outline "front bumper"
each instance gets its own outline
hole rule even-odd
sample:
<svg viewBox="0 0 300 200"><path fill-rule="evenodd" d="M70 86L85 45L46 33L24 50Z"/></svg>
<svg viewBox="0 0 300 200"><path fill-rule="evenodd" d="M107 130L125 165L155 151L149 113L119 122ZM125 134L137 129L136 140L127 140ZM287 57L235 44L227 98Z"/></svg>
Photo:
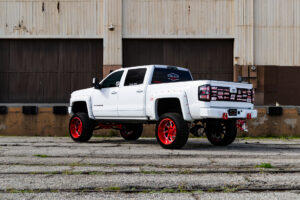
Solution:
<svg viewBox="0 0 300 200"><path fill-rule="evenodd" d="M201 109L200 110L200 117L201 119L206 118L218 118L222 119L224 113L227 113L228 117L228 118L232 118L245 119L247 118L247 114L251 114L251 118L257 118L257 110L251 109L237 109L237 115L235 116L230 116L228 112L229 109L217 108L203 108Z"/></svg>

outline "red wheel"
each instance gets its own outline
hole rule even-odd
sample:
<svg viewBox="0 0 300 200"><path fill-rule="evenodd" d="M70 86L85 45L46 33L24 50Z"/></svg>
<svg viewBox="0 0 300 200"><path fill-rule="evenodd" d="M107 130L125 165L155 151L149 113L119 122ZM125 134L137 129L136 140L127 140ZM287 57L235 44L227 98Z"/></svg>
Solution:
<svg viewBox="0 0 300 200"><path fill-rule="evenodd" d="M82 122L79 117L75 117L71 119L70 122L70 133L72 136L72 137L76 139L79 138L82 132Z"/></svg>
<svg viewBox="0 0 300 200"><path fill-rule="evenodd" d="M162 115L156 125L156 137L158 142L163 148L172 149L177 149L183 147L186 143L188 139L189 134L187 124L185 120L183 118L179 113L167 113L163 115Z"/></svg>
<svg viewBox="0 0 300 200"><path fill-rule="evenodd" d="M163 144L168 145L175 141L176 135L176 126L173 120L169 118L165 118L159 123L158 128L158 135L159 139Z"/></svg>
<svg viewBox="0 0 300 200"><path fill-rule="evenodd" d="M69 132L72 139L77 142L85 142L89 140L92 136L94 127L94 124L92 120L90 119L89 118L87 113L77 113L71 117L69 125Z"/></svg>

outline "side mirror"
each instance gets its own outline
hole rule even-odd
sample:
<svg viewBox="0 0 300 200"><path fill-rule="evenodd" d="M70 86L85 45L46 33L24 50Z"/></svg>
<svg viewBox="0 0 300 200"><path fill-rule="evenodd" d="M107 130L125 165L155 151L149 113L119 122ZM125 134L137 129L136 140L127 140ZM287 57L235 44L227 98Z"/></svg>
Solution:
<svg viewBox="0 0 300 200"><path fill-rule="evenodd" d="M94 77L92 82L92 86L96 89L100 89L99 79Z"/></svg>

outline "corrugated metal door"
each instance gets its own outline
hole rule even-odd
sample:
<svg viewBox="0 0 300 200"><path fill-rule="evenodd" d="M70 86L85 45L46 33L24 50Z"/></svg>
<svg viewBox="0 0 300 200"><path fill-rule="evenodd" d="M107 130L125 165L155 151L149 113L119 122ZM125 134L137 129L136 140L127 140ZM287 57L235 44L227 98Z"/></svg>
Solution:
<svg viewBox="0 0 300 200"><path fill-rule="evenodd" d="M229 81L233 81L233 40L229 39L123 39L123 66L125 67L150 64L160 64L173 65L185 67L190 69L193 75L194 79L208 79Z"/></svg>
<svg viewBox="0 0 300 200"><path fill-rule="evenodd" d="M265 78L264 76L264 104L271 105L275 105L277 101L281 105L300 105L300 92L299 88L300 84L300 67L280 66L264 66L265 70L264 71Z"/></svg>
<svg viewBox="0 0 300 200"><path fill-rule="evenodd" d="M98 40L69 39L65 40L61 39L42 39L36 40L28 39L12 40L2 39L0 43L0 102L68 102L71 91L82 88L91 87L92 76L102 77L103 53L103 49L102 40Z"/></svg>

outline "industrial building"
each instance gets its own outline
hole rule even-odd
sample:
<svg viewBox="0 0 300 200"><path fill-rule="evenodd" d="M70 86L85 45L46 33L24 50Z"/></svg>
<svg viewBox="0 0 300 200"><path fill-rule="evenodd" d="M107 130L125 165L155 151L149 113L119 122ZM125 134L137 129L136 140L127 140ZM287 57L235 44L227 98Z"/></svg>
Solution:
<svg viewBox="0 0 300 200"><path fill-rule="evenodd" d="M246 81L252 83L256 89L256 105L271 105L277 102L282 105L300 105L300 0L0 0L0 103L68 103L70 92L77 89L89 87L93 76L102 77L112 70L122 67L149 64L164 64L181 66L189 68L192 72L194 79L210 79L230 81Z"/></svg>

